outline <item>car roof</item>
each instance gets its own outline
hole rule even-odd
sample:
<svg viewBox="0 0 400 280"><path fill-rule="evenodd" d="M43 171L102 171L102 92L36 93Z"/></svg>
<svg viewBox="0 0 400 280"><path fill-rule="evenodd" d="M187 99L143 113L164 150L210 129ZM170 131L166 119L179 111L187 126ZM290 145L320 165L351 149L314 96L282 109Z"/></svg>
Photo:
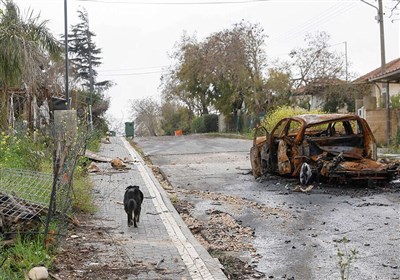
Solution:
<svg viewBox="0 0 400 280"><path fill-rule="evenodd" d="M346 120L352 120L360 118L357 115L353 114L302 114L304 115L300 115L294 116L291 118L304 123L307 125L311 125L318 124L326 122L339 121Z"/></svg>

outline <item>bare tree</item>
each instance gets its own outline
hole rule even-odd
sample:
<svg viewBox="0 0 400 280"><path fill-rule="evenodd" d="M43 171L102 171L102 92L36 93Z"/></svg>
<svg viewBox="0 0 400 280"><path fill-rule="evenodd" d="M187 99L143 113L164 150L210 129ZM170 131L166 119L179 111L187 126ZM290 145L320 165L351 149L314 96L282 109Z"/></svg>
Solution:
<svg viewBox="0 0 400 280"><path fill-rule="evenodd" d="M135 134L139 135L156 136L158 131L160 115L160 106L158 102L154 98L150 97L139 99L135 99L130 101L131 109L131 116L135 123L136 130Z"/></svg>
<svg viewBox="0 0 400 280"><path fill-rule="evenodd" d="M307 47L295 49L290 53L292 68L291 66L294 87L297 93L302 93L314 96L320 96L324 98L323 110L329 112L336 112L341 108L347 107L347 110L354 111L354 98L359 98L362 93L362 88L356 87L349 84L346 80L347 75L346 70L346 63L344 55L331 50L329 42L330 36L325 32L319 32L313 35L308 34L305 39ZM311 105L307 102L303 104L309 106Z"/></svg>
<svg viewBox="0 0 400 280"><path fill-rule="evenodd" d="M399 16L399 12L398 12L400 8L400 0L392 0L393 3L392 4L389 8L390 10L389 18L392 18L392 22L393 22L400 19Z"/></svg>
<svg viewBox="0 0 400 280"><path fill-rule="evenodd" d="M310 86L308 85L319 83L319 84L341 79L345 81L346 71L344 56L335 52L330 51L329 47L330 47L329 43L330 35L325 32L319 32L315 34L308 34L305 39L308 47L294 49L291 51L290 56L292 60L292 75L295 88L299 88L303 86Z"/></svg>

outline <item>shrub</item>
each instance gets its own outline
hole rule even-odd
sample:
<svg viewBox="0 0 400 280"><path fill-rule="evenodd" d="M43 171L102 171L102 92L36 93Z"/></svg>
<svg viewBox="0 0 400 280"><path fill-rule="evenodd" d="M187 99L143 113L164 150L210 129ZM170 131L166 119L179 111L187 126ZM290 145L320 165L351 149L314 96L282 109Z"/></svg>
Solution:
<svg viewBox="0 0 400 280"><path fill-rule="evenodd" d="M174 135L175 130L182 130L185 134L190 132L190 127L192 115L191 111L187 108L174 103L167 102L169 103L164 103L161 109L162 114L161 123L161 127L165 134L166 135Z"/></svg>
<svg viewBox="0 0 400 280"><path fill-rule="evenodd" d="M205 126L206 132L218 132L218 115L214 114L203 115L204 120L204 124Z"/></svg>
<svg viewBox="0 0 400 280"><path fill-rule="evenodd" d="M204 133L206 132L206 128L205 124L204 117L200 116L202 117L197 117L192 121L191 132L194 133Z"/></svg>
<svg viewBox="0 0 400 280"><path fill-rule="evenodd" d="M396 95L390 96L390 104L393 109L400 109L400 94Z"/></svg>
<svg viewBox="0 0 400 280"><path fill-rule="evenodd" d="M88 139L87 146L86 148L91 151L96 152L98 152L100 148L101 143L101 139L105 137L105 133L102 131L97 130L95 129L90 135L90 136Z"/></svg>
<svg viewBox="0 0 400 280"><path fill-rule="evenodd" d="M51 148L49 145L50 140L43 136L39 135L36 131L32 132L27 131L24 135L11 135L1 132L0 137L0 166L14 168L19 168L40 171L43 165L46 161L51 161Z"/></svg>
<svg viewBox="0 0 400 280"><path fill-rule="evenodd" d="M324 114L324 112L320 110L308 110L301 108L295 108L288 106L281 106L272 111L267 114L265 118L261 121L261 124L270 132L279 121L284 118L291 117L296 115L307 114Z"/></svg>

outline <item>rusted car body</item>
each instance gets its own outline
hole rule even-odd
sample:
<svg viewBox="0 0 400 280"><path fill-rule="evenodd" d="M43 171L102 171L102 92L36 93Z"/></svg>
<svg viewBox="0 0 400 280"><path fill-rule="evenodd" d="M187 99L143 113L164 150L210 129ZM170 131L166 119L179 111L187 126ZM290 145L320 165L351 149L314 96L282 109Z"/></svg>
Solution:
<svg viewBox="0 0 400 280"><path fill-rule="evenodd" d="M397 172L397 166L377 161L377 149L375 139L369 126L365 120L356 115L350 114L308 114L281 119L270 133L263 127L257 127L254 135L253 146L250 153L253 175L257 177L270 173L298 177L303 163L308 163L312 168L314 177L318 179L336 179L341 181L364 180L391 180ZM261 130L264 135L259 137Z"/></svg>

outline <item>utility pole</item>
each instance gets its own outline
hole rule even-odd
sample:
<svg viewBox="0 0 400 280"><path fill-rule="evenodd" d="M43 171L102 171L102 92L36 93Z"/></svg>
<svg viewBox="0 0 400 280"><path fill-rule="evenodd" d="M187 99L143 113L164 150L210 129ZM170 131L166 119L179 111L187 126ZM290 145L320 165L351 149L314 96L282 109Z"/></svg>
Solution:
<svg viewBox="0 0 400 280"><path fill-rule="evenodd" d="M379 8L378 15L380 27L380 36L381 58L381 72L382 76L384 74L386 70L385 49L384 25L383 8L382 0L378 0ZM387 144L389 147L391 140L391 127L390 98L389 87L387 82L383 83L382 82L383 93L385 97L386 117L386 130Z"/></svg>
<svg viewBox="0 0 400 280"><path fill-rule="evenodd" d="M348 60L347 45L347 41L344 41L345 49L345 64L346 78L346 82L348 82Z"/></svg>
<svg viewBox="0 0 400 280"><path fill-rule="evenodd" d="M379 3L378 18L379 19L377 19L380 25L380 39L381 57L381 69L382 75L385 71L385 63L386 65L385 56L385 50L384 23L384 19L383 14L384 16L383 9L382 0L379 0L378 3Z"/></svg>
<svg viewBox="0 0 400 280"><path fill-rule="evenodd" d="M67 0L64 0L64 33L65 41L64 39L65 57L65 96L67 104L67 109L70 109L69 94L69 74L68 67L69 69L68 52L68 30L67 11Z"/></svg>
<svg viewBox="0 0 400 280"><path fill-rule="evenodd" d="M89 65L89 69L90 89L90 94L89 113L89 119L91 131L93 131L93 122L92 109L93 93L94 89L93 74L92 64L91 55L91 48L90 50L91 44L91 38L89 28L89 20L87 20L87 25L88 23L87 30L88 49L89 53L88 59Z"/></svg>
<svg viewBox="0 0 400 280"><path fill-rule="evenodd" d="M378 7L375 6L363 0L359 0L364 3L376 9L377 11L377 16L374 18L378 21L380 28L380 39L381 61L381 75L385 73L386 69L385 50L384 24L384 17L382 0L378 0ZM382 82L382 94L383 104L386 109L386 138L387 145L390 145L391 133L390 128L391 130L390 119L390 98L389 87L387 82Z"/></svg>

